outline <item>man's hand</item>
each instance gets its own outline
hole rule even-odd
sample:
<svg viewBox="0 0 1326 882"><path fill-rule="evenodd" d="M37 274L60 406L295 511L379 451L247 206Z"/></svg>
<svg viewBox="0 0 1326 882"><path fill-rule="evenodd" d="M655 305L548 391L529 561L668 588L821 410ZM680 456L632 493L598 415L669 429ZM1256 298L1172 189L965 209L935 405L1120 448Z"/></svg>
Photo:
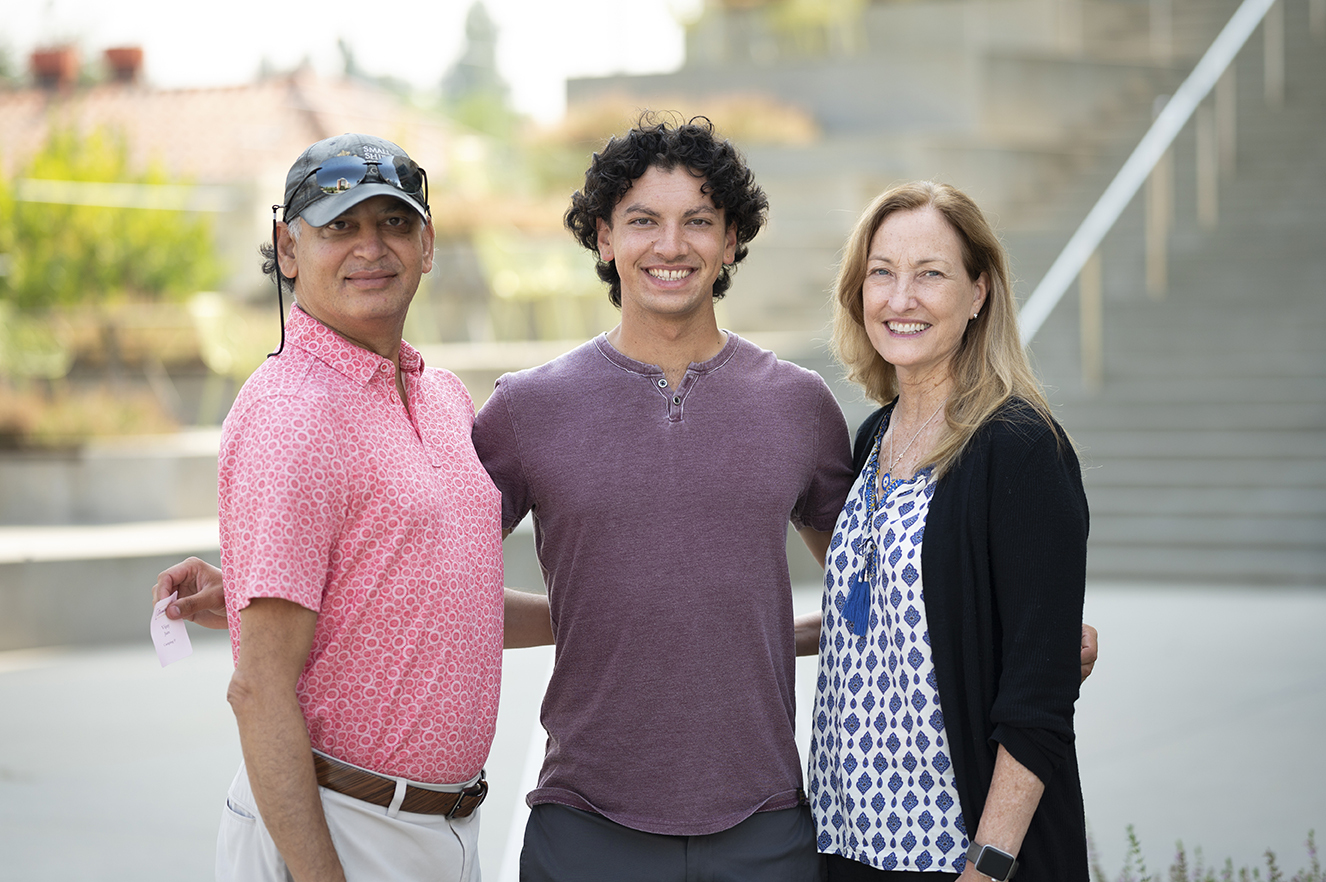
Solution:
<svg viewBox="0 0 1326 882"><path fill-rule="evenodd" d="M1098 632L1094 627L1084 623L1082 627L1081 660L1081 681L1084 682L1090 675L1098 657Z"/></svg>
<svg viewBox="0 0 1326 882"><path fill-rule="evenodd" d="M209 629L226 629L228 625L225 608L222 574L220 570L194 556L160 573L153 589L153 605L178 591L179 595L176 601L167 607L166 614L169 619L186 619Z"/></svg>

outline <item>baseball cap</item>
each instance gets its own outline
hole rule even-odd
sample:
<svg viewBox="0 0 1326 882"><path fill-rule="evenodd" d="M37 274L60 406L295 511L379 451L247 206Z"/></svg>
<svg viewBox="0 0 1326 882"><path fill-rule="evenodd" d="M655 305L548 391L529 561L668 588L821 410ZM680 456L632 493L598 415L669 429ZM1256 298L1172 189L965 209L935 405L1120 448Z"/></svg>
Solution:
<svg viewBox="0 0 1326 882"><path fill-rule="evenodd" d="M394 196L414 208L425 221L430 217L427 196L426 173L399 146L383 138L357 133L348 133L318 141L306 149L290 168L286 181L283 220L287 222L297 217L314 227L323 226L364 200L379 195Z"/></svg>

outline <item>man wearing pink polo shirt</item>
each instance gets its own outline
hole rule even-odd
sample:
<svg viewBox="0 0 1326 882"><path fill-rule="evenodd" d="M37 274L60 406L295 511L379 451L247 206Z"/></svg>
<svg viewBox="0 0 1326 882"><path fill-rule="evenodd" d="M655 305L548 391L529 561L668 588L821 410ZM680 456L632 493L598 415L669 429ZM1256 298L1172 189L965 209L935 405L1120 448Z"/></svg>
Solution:
<svg viewBox="0 0 1326 882"><path fill-rule="evenodd" d="M371 136L347 134L312 144L291 168L267 266L295 295L281 350L248 379L224 424L219 461L219 501L225 602L236 665L228 696L238 723L244 762L228 794L218 842L217 878L238 880L477 879L477 808L486 790L481 771L494 733L500 682L503 599L499 496L469 441L475 410L455 375L428 367L400 335L421 275L431 269L434 238L423 171L396 144Z"/></svg>

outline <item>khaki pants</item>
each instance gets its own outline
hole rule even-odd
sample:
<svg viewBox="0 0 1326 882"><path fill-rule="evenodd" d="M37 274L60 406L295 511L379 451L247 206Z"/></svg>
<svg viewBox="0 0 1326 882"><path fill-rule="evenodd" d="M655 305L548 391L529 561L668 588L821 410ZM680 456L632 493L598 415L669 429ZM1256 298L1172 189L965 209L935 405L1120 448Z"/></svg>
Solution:
<svg viewBox="0 0 1326 882"><path fill-rule="evenodd" d="M478 859L479 809L468 817L448 820L445 816L402 812L388 817L388 809L319 787L325 817L348 882L417 882L480 882ZM217 849L216 876L218 882L287 882L292 878L258 813L245 768L242 762L223 806Z"/></svg>

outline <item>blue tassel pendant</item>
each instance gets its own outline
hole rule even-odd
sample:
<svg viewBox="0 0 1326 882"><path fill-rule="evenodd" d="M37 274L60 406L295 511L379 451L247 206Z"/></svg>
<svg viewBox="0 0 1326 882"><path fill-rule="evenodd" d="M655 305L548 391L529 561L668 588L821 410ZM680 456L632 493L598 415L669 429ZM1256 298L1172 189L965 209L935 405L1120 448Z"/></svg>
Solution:
<svg viewBox="0 0 1326 882"><path fill-rule="evenodd" d="M860 572L853 576L850 582L850 590L842 611L843 616L849 624L851 631L858 636L864 636L869 625L871 585L866 572Z"/></svg>

